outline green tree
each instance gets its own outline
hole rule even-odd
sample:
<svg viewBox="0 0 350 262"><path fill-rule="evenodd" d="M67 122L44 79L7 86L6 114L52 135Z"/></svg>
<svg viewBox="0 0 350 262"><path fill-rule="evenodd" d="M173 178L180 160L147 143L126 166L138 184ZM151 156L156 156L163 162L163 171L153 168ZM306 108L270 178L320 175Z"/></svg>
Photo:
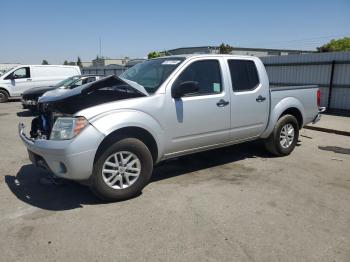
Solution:
<svg viewBox="0 0 350 262"><path fill-rule="evenodd" d="M78 56L76 64L78 65L76 66L82 67L82 65L81 58Z"/></svg>
<svg viewBox="0 0 350 262"><path fill-rule="evenodd" d="M47 60L43 59L45 60L42 60L42 65L48 65L49 64Z"/></svg>
<svg viewBox="0 0 350 262"><path fill-rule="evenodd" d="M64 65L68 65L69 64L67 60L65 60L63 64Z"/></svg>
<svg viewBox="0 0 350 262"><path fill-rule="evenodd" d="M229 54L233 51L233 47L227 44L222 43L219 47L219 53L222 54Z"/></svg>
<svg viewBox="0 0 350 262"><path fill-rule="evenodd" d="M345 38L338 39L334 39L320 47L317 48L318 52L331 52L346 51L350 51L350 37L343 37Z"/></svg>
<svg viewBox="0 0 350 262"><path fill-rule="evenodd" d="M156 58L161 56L162 55L158 52L155 51L151 52L148 54L148 59Z"/></svg>

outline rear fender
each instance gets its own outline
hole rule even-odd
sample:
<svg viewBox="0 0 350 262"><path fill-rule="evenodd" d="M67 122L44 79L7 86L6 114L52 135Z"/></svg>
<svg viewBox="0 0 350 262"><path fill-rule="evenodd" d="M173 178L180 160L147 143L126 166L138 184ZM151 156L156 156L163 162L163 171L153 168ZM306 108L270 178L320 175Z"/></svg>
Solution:
<svg viewBox="0 0 350 262"><path fill-rule="evenodd" d="M272 108L271 108L269 120L267 128L265 130L261 136L261 138L267 138L272 132L278 120L285 111L291 108L295 108L299 110L302 116L303 122L305 118L304 115L305 110L301 102L297 99L293 97L286 97L280 101Z"/></svg>

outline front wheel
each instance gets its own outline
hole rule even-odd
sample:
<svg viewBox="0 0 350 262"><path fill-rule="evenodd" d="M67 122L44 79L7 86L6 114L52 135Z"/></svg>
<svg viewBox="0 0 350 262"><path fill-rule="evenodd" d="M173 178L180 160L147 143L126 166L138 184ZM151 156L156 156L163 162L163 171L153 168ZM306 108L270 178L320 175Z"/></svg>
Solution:
<svg viewBox="0 0 350 262"><path fill-rule="evenodd" d="M136 138L126 138L116 142L107 148L106 148L104 153L99 157L95 163L90 186L92 191L101 199L107 201L117 201L129 199L139 194L147 184L152 174L153 168L153 161L152 156L146 145Z"/></svg>
<svg viewBox="0 0 350 262"><path fill-rule="evenodd" d="M294 116L290 115L284 115L278 120L274 129L270 136L265 140L265 146L267 150L271 153L276 156L285 156L290 154L294 149L298 140L299 134L299 127L298 122Z"/></svg>

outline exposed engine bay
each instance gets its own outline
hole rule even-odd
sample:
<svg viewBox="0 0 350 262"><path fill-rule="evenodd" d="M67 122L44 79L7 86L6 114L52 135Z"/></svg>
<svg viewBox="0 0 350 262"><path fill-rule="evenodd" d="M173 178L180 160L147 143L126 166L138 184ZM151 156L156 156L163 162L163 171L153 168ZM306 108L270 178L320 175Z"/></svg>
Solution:
<svg viewBox="0 0 350 262"><path fill-rule="evenodd" d="M31 138L49 139L53 125L58 117L70 117L80 110L101 104L121 100L139 97L147 96L147 94L138 88L118 77L113 75L114 76L109 76L97 81L86 84L71 90L64 90L60 89L47 92L43 96L39 98L38 105L38 110L39 116L35 117L32 121L30 134Z"/></svg>

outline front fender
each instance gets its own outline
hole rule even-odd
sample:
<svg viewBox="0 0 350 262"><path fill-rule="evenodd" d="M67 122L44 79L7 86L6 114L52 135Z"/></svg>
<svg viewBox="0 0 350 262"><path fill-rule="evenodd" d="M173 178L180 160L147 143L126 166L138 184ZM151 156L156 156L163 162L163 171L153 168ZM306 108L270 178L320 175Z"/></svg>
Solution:
<svg viewBox="0 0 350 262"><path fill-rule="evenodd" d="M303 122L305 118L304 114L305 110L302 104L299 100L294 97L286 97L279 101L274 107L270 109L270 114L269 121L267 127L261 136L261 138L266 138L270 135L274 128L278 120L285 110L292 108L295 108L299 110L302 116Z"/></svg>
<svg viewBox="0 0 350 262"><path fill-rule="evenodd" d="M107 114L100 115L94 118L90 119L90 123L99 131L106 136L119 129L127 127L138 127L144 129L150 133L156 141L158 149L158 156L162 156L164 149L164 139L163 141L164 134L164 130L158 120L146 113L141 111L128 109L118 110L106 113Z"/></svg>

